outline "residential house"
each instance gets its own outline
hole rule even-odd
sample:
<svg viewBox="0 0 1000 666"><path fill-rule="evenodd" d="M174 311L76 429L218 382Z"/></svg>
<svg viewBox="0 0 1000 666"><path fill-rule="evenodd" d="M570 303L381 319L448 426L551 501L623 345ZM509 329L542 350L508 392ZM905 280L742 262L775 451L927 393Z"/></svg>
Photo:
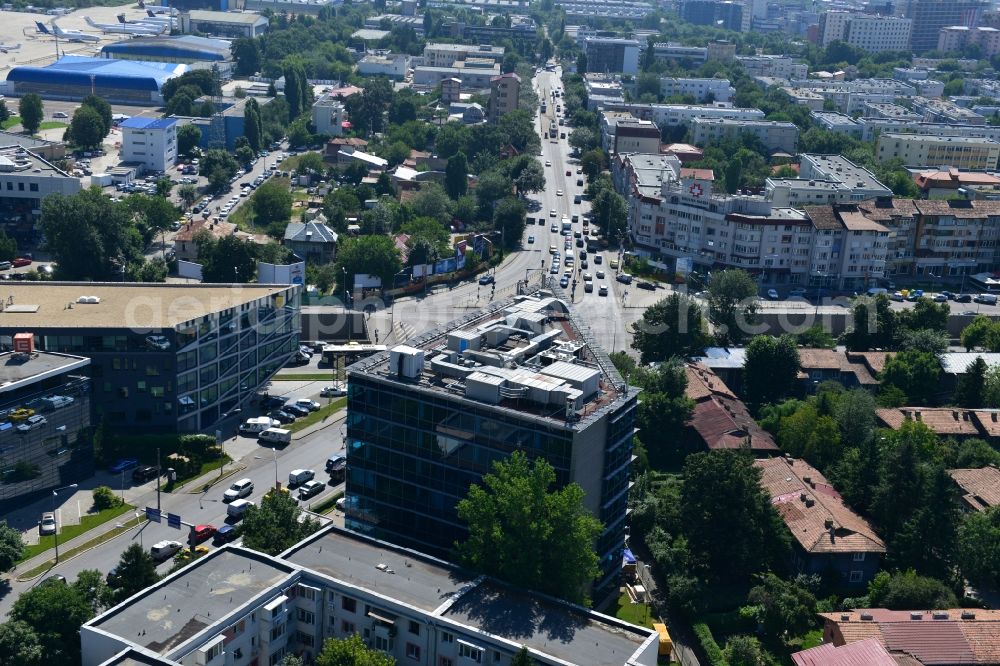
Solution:
<svg viewBox="0 0 1000 666"><path fill-rule="evenodd" d="M869 608L818 614L824 621L823 642L837 647L874 638L903 666L982 666L1000 664L1000 610L969 609L909 610L889 610L882 608Z"/></svg>
<svg viewBox="0 0 1000 666"><path fill-rule="evenodd" d="M954 469L947 471L962 491L962 502L967 510L978 511L984 511L991 507L1000 505L1000 470L993 466L988 466L983 468L973 469Z"/></svg>
<svg viewBox="0 0 1000 666"><path fill-rule="evenodd" d="M315 220L303 223L299 222L290 222L286 228L282 243L300 258L313 263L328 263L335 260L338 237L338 233L325 224L325 217L319 215Z"/></svg>
<svg viewBox="0 0 1000 666"><path fill-rule="evenodd" d="M746 446L756 455L775 455L779 450L772 437L754 421L746 407L716 374L701 363L688 363L685 367L687 386L684 394L695 403L688 426L692 441L700 449L716 450L735 449Z"/></svg>
<svg viewBox="0 0 1000 666"><path fill-rule="evenodd" d="M755 460L754 465L763 472L760 483L794 539L793 566L800 572L807 574L823 574L833 571L839 574L843 583L850 585L865 585L875 574L886 551L885 544L867 521L848 508L839 494L820 472L802 460L786 457Z"/></svg>
<svg viewBox="0 0 1000 666"><path fill-rule="evenodd" d="M906 422L913 421L922 423L939 436L961 439L980 437L979 418L979 413L975 411L949 407L934 408L926 407L900 407L876 409L877 420L885 427L895 430L901 429Z"/></svg>
<svg viewBox="0 0 1000 666"><path fill-rule="evenodd" d="M878 387L879 382L871 368L865 363L865 358L848 351L829 349L799 349L800 367L799 380L804 383L808 393L824 381L834 381L848 388L862 388L873 390Z"/></svg>
<svg viewBox="0 0 1000 666"><path fill-rule="evenodd" d="M235 235L242 240L254 240L254 236L245 232L239 231L235 224L223 221L212 221L208 219L192 219L182 225L176 234L174 245L177 260L194 262L198 261L198 247L196 239L200 233L204 233L217 241L228 236Z"/></svg>
<svg viewBox="0 0 1000 666"><path fill-rule="evenodd" d="M903 662L897 661L875 637L840 646L825 643L815 647L791 654L794 666L906 666Z"/></svg>

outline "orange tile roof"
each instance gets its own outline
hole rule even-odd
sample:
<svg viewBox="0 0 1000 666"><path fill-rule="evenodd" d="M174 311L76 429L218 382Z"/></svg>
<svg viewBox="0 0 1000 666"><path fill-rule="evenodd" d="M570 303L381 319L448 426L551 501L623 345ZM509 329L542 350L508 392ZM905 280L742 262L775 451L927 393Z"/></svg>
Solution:
<svg viewBox="0 0 1000 666"><path fill-rule="evenodd" d="M813 648L792 654L792 659L795 666L898 666L897 663L875 637L855 642L840 646L835 646L829 642Z"/></svg>
<svg viewBox="0 0 1000 666"><path fill-rule="evenodd" d="M820 472L802 460L785 457L757 460L753 463L762 471L761 485L771 498L772 503L793 536L807 553L885 553L885 544L868 522L849 509L833 487Z"/></svg>
<svg viewBox="0 0 1000 666"><path fill-rule="evenodd" d="M1000 505L1000 470L994 467L987 467L979 469L955 469L947 471L963 492L963 501L971 508L978 511L983 511L990 507Z"/></svg>
<svg viewBox="0 0 1000 666"><path fill-rule="evenodd" d="M826 349L799 349L800 365L803 370L837 370L846 374L854 374L859 385L875 385L879 383L862 359L853 358L849 352Z"/></svg>
<svg viewBox="0 0 1000 666"><path fill-rule="evenodd" d="M686 363L685 368L688 383L685 395L696 403L688 425L696 431L708 449L735 449L748 444L751 450L760 453L775 452L779 450L772 437L754 421L746 407L714 372L702 363Z"/></svg>
<svg viewBox="0 0 1000 666"><path fill-rule="evenodd" d="M922 422L935 433L939 435L974 436L980 434L973 411L954 408L901 407L903 408L884 408L875 410L877 417L887 426L893 429L899 429L907 421L912 420Z"/></svg>
<svg viewBox="0 0 1000 666"><path fill-rule="evenodd" d="M882 351L867 351L865 352L849 352L848 357L855 357L864 362L871 371L877 374L884 370L886 360L890 353Z"/></svg>

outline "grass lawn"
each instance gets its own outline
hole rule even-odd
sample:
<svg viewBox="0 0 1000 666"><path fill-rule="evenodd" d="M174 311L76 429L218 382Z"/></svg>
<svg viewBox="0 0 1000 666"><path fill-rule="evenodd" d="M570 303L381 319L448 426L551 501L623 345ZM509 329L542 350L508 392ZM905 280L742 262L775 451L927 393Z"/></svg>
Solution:
<svg viewBox="0 0 1000 666"><path fill-rule="evenodd" d="M607 614L612 615L617 618L637 625L652 628L652 623L657 619L647 604L632 603L627 592L623 592L615 604L608 607Z"/></svg>
<svg viewBox="0 0 1000 666"><path fill-rule="evenodd" d="M21 123L21 116L11 115L7 120L0 123L0 129L7 130Z"/></svg>
<svg viewBox="0 0 1000 666"><path fill-rule="evenodd" d="M341 397L333 400L330 404L322 406L320 409L287 425L287 429L296 432L312 425L320 422L331 416L346 405L346 397Z"/></svg>
<svg viewBox="0 0 1000 666"><path fill-rule="evenodd" d="M43 121L38 128L41 130L46 130L53 129L69 127L67 123L59 121Z"/></svg>
<svg viewBox="0 0 1000 666"><path fill-rule="evenodd" d="M80 524L64 526L60 531L60 541L64 543L86 532L133 510L132 505L123 504L95 514L88 514L82 517ZM27 546L20 561L23 562L55 547L55 539L53 535L48 535L40 538L40 542L35 545Z"/></svg>
<svg viewBox="0 0 1000 666"><path fill-rule="evenodd" d="M324 499L314 506L310 505L309 510L317 513L325 515L333 511L335 508L337 500L344 496L344 492L338 492Z"/></svg>
<svg viewBox="0 0 1000 666"><path fill-rule="evenodd" d="M334 381L332 369L330 372L320 373L310 372L298 373L280 373L272 377L272 381Z"/></svg>
<svg viewBox="0 0 1000 666"><path fill-rule="evenodd" d="M136 525L133 523L126 526L116 528L84 543L79 546L63 551L60 556L63 561L89 549L106 542L129 530L135 529ZM17 580L21 582L26 582L48 571L55 563L54 559L46 562L30 570L23 572L18 576ZM144 522L146 519L143 515L139 520Z"/></svg>
<svg viewBox="0 0 1000 666"><path fill-rule="evenodd" d="M184 477L178 476L177 480L174 484L172 492L175 492L188 481L192 479L197 478L221 467L225 464L232 461L228 454L217 459L208 461L203 463L199 471Z"/></svg>

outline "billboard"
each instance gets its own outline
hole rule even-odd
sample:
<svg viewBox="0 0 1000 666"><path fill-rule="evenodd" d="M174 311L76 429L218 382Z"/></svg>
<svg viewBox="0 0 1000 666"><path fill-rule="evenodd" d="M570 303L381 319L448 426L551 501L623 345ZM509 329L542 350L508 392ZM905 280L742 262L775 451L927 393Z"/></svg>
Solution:
<svg viewBox="0 0 1000 666"><path fill-rule="evenodd" d="M286 265L279 265L260 262L257 264L258 274L258 282L262 284L284 284L305 285L305 262L299 262Z"/></svg>

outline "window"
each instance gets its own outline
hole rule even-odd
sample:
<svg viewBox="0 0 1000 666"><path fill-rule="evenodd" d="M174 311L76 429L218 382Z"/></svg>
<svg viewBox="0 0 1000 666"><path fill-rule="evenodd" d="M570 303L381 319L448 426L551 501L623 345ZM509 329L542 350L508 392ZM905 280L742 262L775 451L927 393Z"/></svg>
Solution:
<svg viewBox="0 0 1000 666"><path fill-rule="evenodd" d="M375 649L384 652L389 652L391 649L389 638L384 636L379 635L375 635L374 640L374 645Z"/></svg>
<svg viewBox="0 0 1000 666"><path fill-rule="evenodd" d="M453 643L455 639L455 635L448 632L441 632L441 643Z"/></svg>
<svg viewBox="0 0 1000 666"><path fill-rule="evenodd" d="M409 623L409 633L419 636L420 632L420 626L418 622L411 620Z"/></svg>
<svg viewBox="0 0 1000 666"><path fill-rule="evenodd" d="M315 616L313 612L308 611L304 609L299 608L297 611L297 620L304 624L313 625L315 622Z"/></svg>
<svg viewBox="0 0 1000 666"><path fill-rule="evenodd" d="M483 652L481 648L463 642L459 642L459 657L467 659L474 662L481 665Z"/></svg>
<svg viewBox="0 0 1000 666"><path fill-rule="evenodd" d="M284 634L285 624L282 623L272 628L270 632L270 639L272 642Z"/></svg>
<svg viewBox="0 0 1000 666"><path fill-rule="evenodd" d="M863 571L851 571L849 577L849 581L852 583L858 583L862 581Z"/></svg>
<svg viewBox="0 0 1000 666"><path fill-rule="evenodd" d="M346 611L352 613L356 613L356 600L349 597L343 596L341 602L341 608Z"/></svg>
<svg viewBox="0 0 1000 666"><path fill-rule="evenodd" d="M296 642L303 645L310 647L314 646L315 639L311 634L301 631L297 631L295 637Z"/></svg>
<svg viewBox="0 0 1000 666"><path fill-rule="evenodd" d="M341 629L342 633L349 634L355 634L355 626L353 623L343 620L341 622Z"/></svg>
<svg viewBox="0 0 1000 666"><path fill-rule="evenodd" d="M502 659L502 653L498 651L494 651L493 654L493 662L496 664L501 663Z"/></svg>
<svg viewBox="0 0 1000 666"><path fill-rule="evenodd" d="M39 187L37 183L30 183L29 186L29 190L33 192L37 192L39 191Z"/></svg>
<svg viewBox="0 0 1000 666"><path fill-rule="evenodd" d="M865 561L865 556L867 555L863 552L858 552L860 553L854 553L853 556L853 561L857 562L861 562Z"/></svg>
<svg viewBox="0 0 1000 666"><path fill-rule="evenodd" d="M440 657L439 666L454 666L454 661L447 657Z"/></svg>
<svg viewBox="0 0 1000 666"><path fill-rule="evenodd" d="M420 660L420 647L411 643L406 643L406 657L415 660Z"/></svg>

